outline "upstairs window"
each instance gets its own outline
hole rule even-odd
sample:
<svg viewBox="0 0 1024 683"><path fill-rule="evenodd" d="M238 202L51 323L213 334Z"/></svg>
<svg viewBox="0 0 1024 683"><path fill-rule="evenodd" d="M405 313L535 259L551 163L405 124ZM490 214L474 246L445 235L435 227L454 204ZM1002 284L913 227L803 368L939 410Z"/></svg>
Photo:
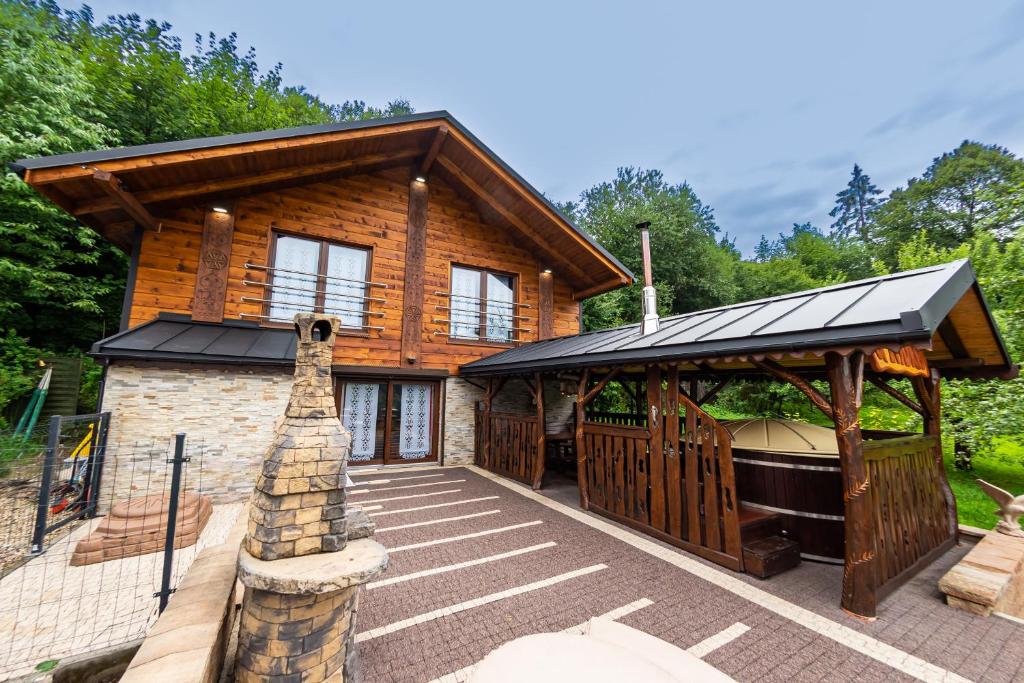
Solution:
<svg viewBox="0 0 1024 683"><path fill-rule="evenodd" d="M451 338L466 340L479 340L502 343L510 343L514 341L515 323L515 277L505 274L460 266L452 266L450 301L451 315Z"/></svg>
<svg viewBox="0 0 1024 683"><path fill-rule="evenodd" d="M340 319L342 327L362 330L366 328L369 299L367 295L370 250L312 239L274 233L267 319L272 322L291 322L296 312L311 311L335 316Z"/></svg>

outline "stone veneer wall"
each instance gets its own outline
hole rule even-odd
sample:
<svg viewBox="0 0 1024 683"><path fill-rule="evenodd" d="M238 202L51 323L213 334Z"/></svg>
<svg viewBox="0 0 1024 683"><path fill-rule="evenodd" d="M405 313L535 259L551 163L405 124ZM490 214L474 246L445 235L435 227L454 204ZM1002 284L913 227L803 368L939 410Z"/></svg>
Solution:
<svg viewBox="0 0 1024 683"><path fill-rule="evenodd" d="M170 473L164 458L172 447L174 433L187 433L187 451L194 458L187 466L185 479L187 489L212 495L216 502L237 502L246 500L252 491L263 454L272 438L275 423L284 412L293 380L291 368L247 368L201 364L127 363L115 362L108 369L102 409L112 412L107 461L104 470L102 501L109 501L112 486L116 498L139 495L147 489L155 490Z"/></svg>
<svg viewBox="0 0 1024 683"><path fill-rule="evenodd" d="M446 392L443 429L444 445L444 461L446 465L468 464L473 462L475 405L483 400L484 391L459 377L447 378L445 385ZM574 408L574 397L561 395L557 380L546 380L544 384L545 416L545 427L548 434L571 428ZM523 381L514 379L507 382L495 398L493 404L494 411L533 415L535 409L529 389ZM484 380L473 380L483 385Z"/></svg>

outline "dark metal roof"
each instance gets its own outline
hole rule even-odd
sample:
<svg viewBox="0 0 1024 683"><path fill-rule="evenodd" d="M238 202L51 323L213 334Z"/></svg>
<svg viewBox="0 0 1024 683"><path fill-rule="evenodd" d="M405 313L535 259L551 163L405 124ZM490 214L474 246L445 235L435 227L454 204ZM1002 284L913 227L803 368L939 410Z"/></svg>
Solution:
<svg viewBox="0 0 1024 683"><path fill-rule="evenodd" d="M927 341L962 296L977 282L969 261L963 260L947 264L665 318L658 332L643 337L637 324L527 344L462 366L459 373L466 376L500 374L648 361L696 359L862 345ZM1007 368L1012 367L1007 351L995 332Z"/></svg>
<svg viewBox="0 0 1024 683"><path fill-rule="evenodd" d="M26 170L85 164L144 156L307 136L320 134L372 128L437 119L442 119L466 137L571 228L631 278L635 277L632 272L587 233L568 218L542 193L535 188L448 112L444 110L359 121L313 125L229 135L174 141L92 151L23 159L9 163L8 167L23 178Z"/></svg>
<svg viewBox="0 0 1024 683"><path fill-rule="evenodd" d="M261 328L254 322L227 320L222 323L193 322L189 316L164 313L156 319L96 342L90 352L92 356L111 359L165 360L230 364L294 366L296 335L290 328Z"/></svg>

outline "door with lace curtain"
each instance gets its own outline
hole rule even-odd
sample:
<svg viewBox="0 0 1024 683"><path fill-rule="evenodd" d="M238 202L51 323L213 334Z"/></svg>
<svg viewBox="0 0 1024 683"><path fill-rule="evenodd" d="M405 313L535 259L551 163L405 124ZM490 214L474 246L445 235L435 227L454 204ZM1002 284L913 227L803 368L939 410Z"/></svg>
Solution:
<svg viewBox="0 0 1024 683"><path fill-rule="evenodd" d="M437 460L438 446L438 409L440 394L440 383L432 381L396 379L340 378L336 392L339 414L345 427L353 435L349 465L378 464L407 464Z"/></svg>

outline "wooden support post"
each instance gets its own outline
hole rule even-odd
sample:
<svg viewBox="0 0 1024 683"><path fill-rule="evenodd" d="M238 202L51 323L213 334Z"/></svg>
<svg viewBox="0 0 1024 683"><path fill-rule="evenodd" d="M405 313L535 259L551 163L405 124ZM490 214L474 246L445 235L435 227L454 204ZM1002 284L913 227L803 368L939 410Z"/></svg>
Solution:
<svg viewBox="0 0 1024 683"><path fill-rule="evenodd" d="M425 275L427 209L429 189L427 182L421 182L415 178L410 179L406 247L405 281L404 285L401 348L402 365L406 367L417 368L422 366L421 351L423 332L424 281Z"/></svg>
<svg viewBox="0 0 1024 683"><path fill-rule="evenodd" d="M539 372L534 374L537 427L537 453L535 458L532 485L533 490L541 489L545 470L546 444L544 393L543 377Z"/></svg>
<svg viewBox="0 0 1024 683"><path fill-rule="evenodd" d="M193 321L220 323L223 322L235 218L232 204L227 206L227 212L210 210L206 211L195 284L192 317Z"/></svg>
<svg viewBox="0 0 1024 683"><path fill-rule="evenodd" d="M96 169L93 174L93 179L108 195L114 202L138 224L145 228L156 232L160 232L160 224L138 200L134 195L124 189L119 179L110 172Z"/></svg>
<svg viewBox="0 0 1024 683"><path fill-rule="evenodd" d="M492 378L488 378L483 403L481 434L482 444L482 467L489 470L490 462L490 422L492 401L494 390L495 380Z"/></svg>
<svg viewBox="0 0 1024 683"><path fill-rule="evenodd" d="M714 398L732 381L732 376L727 376L706 392L698 399L692 395L691 397L698 406L702 406L706 403L714 400Z"/></svg>
<svg viewBox="0 0 1024 683"><path fill-rule="evenodd" d="M834 419L844 492L845 557L841 604L843 609L858 617L873 619L876 613L876 542L874 528L871 481L864 456L859 417L860 402L858 377L862 371L864 360L863 354L858 351L846 356L830 351L825 357L831 396L831 409Z"/></svg>
<svg viewBox="0 0 1024 683"><path fill-rule="evenodd" d="M833 408L817 389L802 377L773 361L766 359L762 361L752 361L753 365L762 371L794 386L807 396L815 406L825 414L830 419L834 421ZM857 383L852 377L851 382Z"/></svg>
<svg viewBox="0 0 1024 683"><path fill-rule="evenodd" d="M667 531L675 538L683 539L683 496L682 487L683 475L681 462L679 404L679 371L678 364L674 363L667 368L667 390L665 398L665 433L664 437L665 449L667 493Z"/></svg>
<svg viewBox="0 0 1024 683"><path fill-rule="evenodd" d="M589 369L583 369L578 383L575 410L575 448L577 463L577 472L580 502L580 507L585 510L589 509L589 493L587 484L586 465L587 454L585 448L584 430L586 397L589 380Z"/></svg>
<svg viewBox="0 0 1024 683"><path fill-rule="evenodd" d="M920 415L925 416L925 410L923 406L915 402L895 388L889 384L885 378L874 375L868 375L867 380L885 393L898 401Z"/></svg>
<svg viewBox="0 0 1024 683"><path fill-rule="evenodd" d="M445 124L438 127L430 147L420 163L418 173L421 177L426 177L429 173L433 164L437 157L448 135L449 129Z"/></svg>
<svg viewBox="0 0 1024 683"><path fill-rule="evenodd" d="M650 497L650 524L658 530L665 531L665 489L664 432L662 419L664 411L661 381L662 373L659 365L653 364L646 367L648 438Z"/></svg>
<svg viewBox="0 0 1024 683"><path fill-rule="evenodd" d="M542 270L539 275L538 316L538 340L544 340L554 337L553 311L554 305L553 280L553 273Z"/></svg>
<svg viewBox="0 0 1024 683"><path fill-rule="evenodd" d="M941 378L937 369L931 368L929 378L918 377L910 378L919 402L923 409L923 430L925 434L934 436L938 439L934 456L935 466L938 471L938 476L943 497L946 503L946 516L947 530L950 537L957 538L959 533L956 500L949 483L943 459L943 452L941 436Z"/></svg>

